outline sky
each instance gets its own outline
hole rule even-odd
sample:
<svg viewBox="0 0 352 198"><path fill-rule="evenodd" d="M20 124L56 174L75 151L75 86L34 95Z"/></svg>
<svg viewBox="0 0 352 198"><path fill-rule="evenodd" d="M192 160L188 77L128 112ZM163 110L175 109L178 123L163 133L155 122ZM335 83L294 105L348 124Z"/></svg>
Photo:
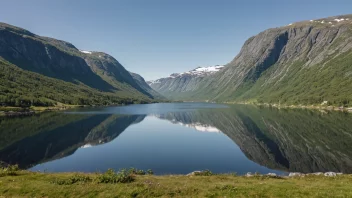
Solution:
<svg viewBox="0 0 352 198"><path fill-rule="evenodd" d="M0 0L1 6L0 21L24 28L38 35L51 37L67 41L75 45L78 49L105 52L113 56L128 70L140 74L147 80L168 76L172 73L178 73L190 70L200 66L222 65L228 63L237 55L246 39L257 34L265 29L282 26L294 22L344 14L352 14L352 0L346 0L99 0Z"/></svg>

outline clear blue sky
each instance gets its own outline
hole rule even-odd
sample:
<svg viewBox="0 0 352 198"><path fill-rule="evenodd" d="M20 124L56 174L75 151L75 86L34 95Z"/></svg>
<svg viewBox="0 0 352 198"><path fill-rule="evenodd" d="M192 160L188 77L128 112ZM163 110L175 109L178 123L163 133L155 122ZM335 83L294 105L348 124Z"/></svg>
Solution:
<svg viewBox="0 0 352 198"><path fill-rule="evenodd" d="M166 76L172 73L186 71L199 66L209 66L219 64L225 64L232 60L239 51L246 39L268 28L286 25L292 22L352 13L352 0L99 0L9 0L1 2L0 21L25 28L37 34L56 38L70 42L80 49L106 52L113 56L129 70L140 74L148 80Z"/></svg>

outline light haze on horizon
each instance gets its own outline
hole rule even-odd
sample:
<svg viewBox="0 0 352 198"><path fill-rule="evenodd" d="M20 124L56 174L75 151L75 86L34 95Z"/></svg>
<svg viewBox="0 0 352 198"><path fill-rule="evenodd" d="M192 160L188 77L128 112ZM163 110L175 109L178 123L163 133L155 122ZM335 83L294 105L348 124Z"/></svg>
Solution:
<svg viewBox="0 0 352 198"><path fill-rule="evenodd" d="M79 49L105 52L113 56L128 70L140 74L147 80L168 76L172 73L178 73L190 70L200 66L222 65L231 61L237 54L246 40L262 31L269 28L283 26L294 22L352 13L352 0L297 0L293 1L279 0L237 0L180 0L176 1L166 0L104 0L100 1L88 0L77 0L73 1L65 0L58 1L36 0L31 1L23 0L16 0L6 1L2 0L1 4L0 21L24 28L38 35L51 37L72 43Z"/></svg>

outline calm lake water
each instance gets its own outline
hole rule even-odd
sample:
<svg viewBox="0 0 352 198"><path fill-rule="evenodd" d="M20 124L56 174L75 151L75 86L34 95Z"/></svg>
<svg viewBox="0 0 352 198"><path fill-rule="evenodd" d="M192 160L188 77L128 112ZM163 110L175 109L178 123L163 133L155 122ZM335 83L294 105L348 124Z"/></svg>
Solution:
<svg viewBox="0 0 352 198"><path fill-rule="evenodd" d="M117 169L133 167L140 169L151 169L157 174L186 174L196 170L203 170L208 169L216 173L227 173L234 172L241 174L252 172L286 174L290 172L323 172L330 171L348 173L352 173L352 115L347 113L304 110L292 110L263 108L241 105L223 105L207 103L171 103L167 104L152 104L115 107L81 109L68 112L54 112L20 118L0 118L0 161L13 164L17 164L21 167L35 171L60 172L74 171L87 172L105 171L110 168Z"/></svg>

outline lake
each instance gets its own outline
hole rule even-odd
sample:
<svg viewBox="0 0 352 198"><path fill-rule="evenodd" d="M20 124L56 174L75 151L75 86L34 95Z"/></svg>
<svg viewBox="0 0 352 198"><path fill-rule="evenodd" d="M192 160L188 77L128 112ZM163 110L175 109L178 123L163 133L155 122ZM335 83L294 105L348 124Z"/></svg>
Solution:
<svg viewBox="0 0 352 198"><path fill-rule="evenodd" d="M49 112L28 117L14 118L0 118L0 161L12 164L17 164L22 168L34 171L59 172L77 171L82 172L103 172L110 168L117 170L123 168L152 169L155 174L186 174L194 171L207 169L216 173L232 173L243 174L250 172L286 174L290 172L325 172L330 171L348 173L352 173L352 115L347 113L293 109L284 109L268 108L245 105L227 105L207 103L161 103L113 107L85 108L63 112Z"/></svg>

